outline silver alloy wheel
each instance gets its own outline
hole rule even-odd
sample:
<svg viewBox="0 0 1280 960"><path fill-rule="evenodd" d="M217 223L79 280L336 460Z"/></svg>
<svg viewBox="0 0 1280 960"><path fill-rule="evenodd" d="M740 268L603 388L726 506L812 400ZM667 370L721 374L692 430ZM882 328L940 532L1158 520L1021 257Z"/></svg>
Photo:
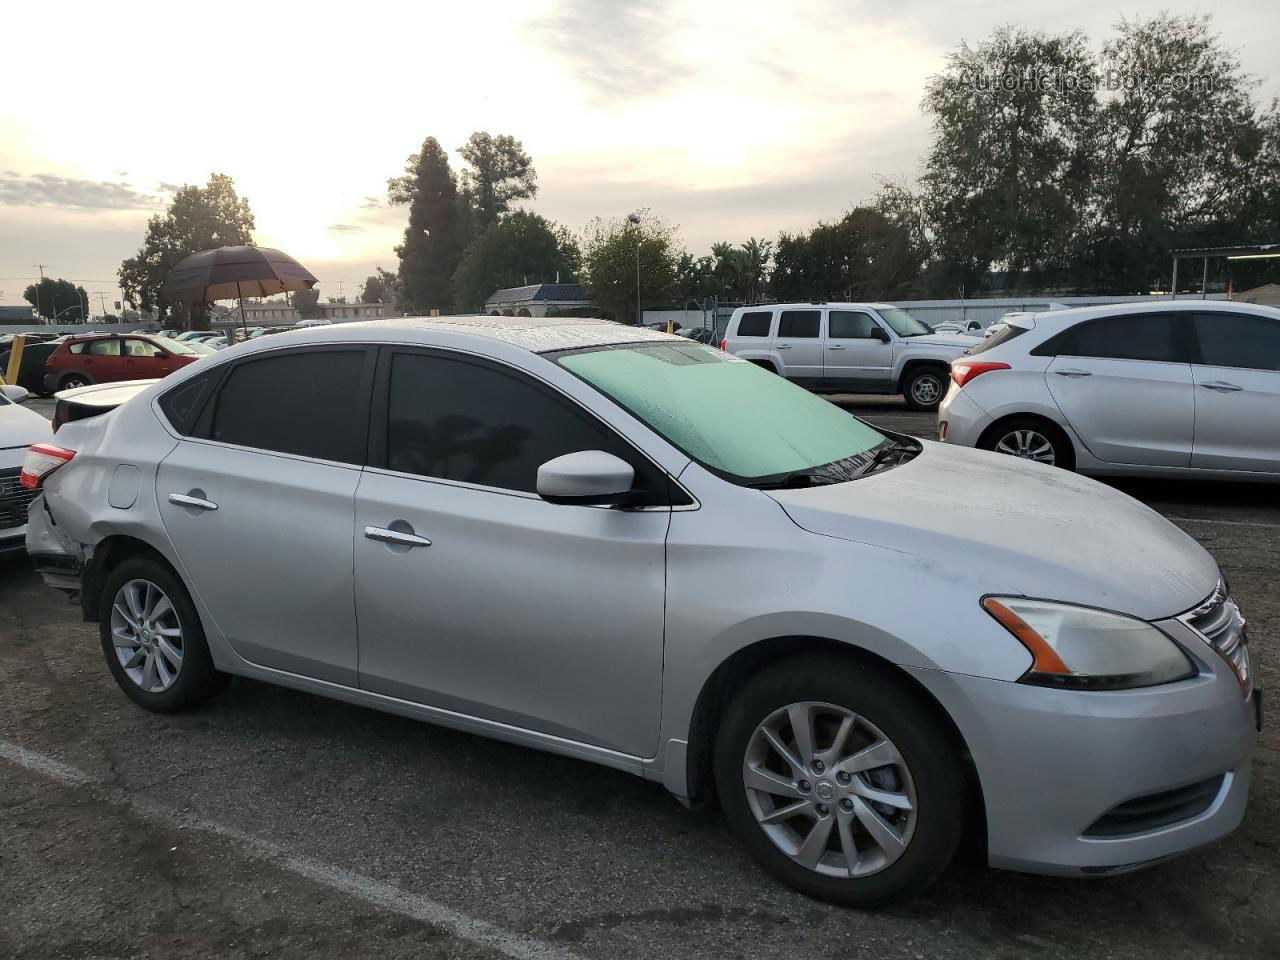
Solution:
<svg viewBox="0 0 1280 960"><path fill-rule="evenodd" d="M113 601L111 617L111 634L117 658L129 678L143 690L150 693L160 693L170 688L180 673L185 652L181 623L172 602L158 586L148 580L134 579L121 586Z"/></svg>
<svg viewBox="0 0 1280 960"><path fill-rule="evenodd" d="M993 451L1051 465L1055 465L1056 457L1052 442L1044 435L1035 430L1023 428L1011 431L1003 436L994 446Z"/></svg>
<svg viewBox="0 0 1280 960"><path fill-rule="evenodd" d="M925 374L914 380L911 386L912 400L921 405L930 405L938 401L942 392L941 379L933 375Z"/></svg>
<svg viewBox="0 0 1280 960"><path fill-rule="evenodd" d="M61 389L74 389L88 385L88 382L85 378L77 376L73 376L67 378L63 383Z"/></svg>
<svg viewBox="0 0 1280 960"><path fill-rule="evenodd" d="M843 878L868 876L889 867L907 850L918 819L914 782L899 750L878 727L845 707L821 702L800 702L778 709L759 724L748 742L743 765L743 779L749 806L759 825L775 846L799 865L823 875Z"/></svg>

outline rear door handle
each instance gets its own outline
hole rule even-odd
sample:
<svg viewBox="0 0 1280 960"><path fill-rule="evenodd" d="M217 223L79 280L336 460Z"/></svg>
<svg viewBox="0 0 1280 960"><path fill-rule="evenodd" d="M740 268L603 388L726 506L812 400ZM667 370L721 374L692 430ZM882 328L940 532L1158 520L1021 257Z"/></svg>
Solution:
<svg viewBox="0 0 1280 960"><path fill-rule="evenodd" d="M430 540L424 537L387 528L367 525L364 529L364 536L369 539L381 542L412 547L428 547L432 544Z"/></svg>
<svg viewBox="0 0 1280 960"><path fill-rule="evenodd" d="M1237 392L1243 390L1244 387L1223 381L1217 381L1215 382L1205 382L1201 384L1202 387L1220 392Z"/></svg>
<svg viewBox="0 0 1280 960"><path fill-rule="evenodd" d="M1053 371L1056 375L1074 378L1083 377L1092 375L1091 371L1075 369L1063 369Z"/></svg>
<svg viewBox="0 0 1280 960"><path fill-rule="evenodd" d="M215 511L219 508L215 502L198 497L175 493L171 493L168 497L169 502L176 505L209 511Z"/></svg>
<svg viewBox="0 0 1280 960"><path fill-rule="evenodd" d="M826 349L834 351L837 350L842 350L846 349L844 345L835 344L831 345L828 345Z"/></svg>
<svg viewBox="0 0 1280 960"><path fill-rule="evenodd" d="M780 350L791 349L791 344L777 344L776 349Z"/></svg>

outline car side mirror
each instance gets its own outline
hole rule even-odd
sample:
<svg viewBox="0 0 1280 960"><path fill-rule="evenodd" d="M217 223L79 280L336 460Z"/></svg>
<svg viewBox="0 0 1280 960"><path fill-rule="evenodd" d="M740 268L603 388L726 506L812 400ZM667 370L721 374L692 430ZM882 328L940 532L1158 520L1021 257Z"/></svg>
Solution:
<svg viewBox="0 0 1280 960"><path fill-rule="evenodd" d="M27 389L17 385L6 385L0 386L0 391L6 399L14 403L24 403L29 397L29 393Z"/></svg>
<svg viewBox="0 0 1280 960"><path fill-rule="evenodd" d="M889 337L888 332L883 328L877 325L871 328L869 338L881 341L882 342L889 342Z"/></svg>
<svg viewBox="0 0 1280 960"><path fill-rule="evenodd" d="M550 503L588 505L621 505L629 500L635 479L635 468L618 457L603 451L589 450L567 454L543 463L537 470L537 494Z"/></svg>

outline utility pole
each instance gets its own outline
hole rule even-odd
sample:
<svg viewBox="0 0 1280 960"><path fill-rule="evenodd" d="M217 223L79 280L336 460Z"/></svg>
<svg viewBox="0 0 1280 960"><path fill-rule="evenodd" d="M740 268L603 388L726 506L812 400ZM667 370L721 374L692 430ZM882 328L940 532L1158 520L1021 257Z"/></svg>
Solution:
<svg viewBox="0 0 1280 960"><path fill-rule="evenodd" d="M45 322L41 316L40 305L40 290L44 280L44 269L50 265L40 264L36 264L40 274L40 285L37 286L36 311L37 316L41 318L40 322Z"/></svg>

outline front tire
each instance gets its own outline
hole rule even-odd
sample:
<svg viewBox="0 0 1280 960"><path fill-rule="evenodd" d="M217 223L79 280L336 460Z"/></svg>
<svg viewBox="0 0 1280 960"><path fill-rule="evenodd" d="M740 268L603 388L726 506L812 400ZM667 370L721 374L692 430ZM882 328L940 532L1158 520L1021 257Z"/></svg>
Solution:
<svg viewBox="0 0 1280 960"><path fill-rule="evenodd" d="M903 396L910 408L919 411L936 411L947 391L948 374L940 368L924 367L911 371L903 384Z"/></svg>
<svg viewBox="0 0 1280 960"><path fill-rule="evenodd" d="M149 557L133 557L118 565L105 579L99 605L100 638L107 665L118 685L135 703L152 712L169 713L190 709L208 700L223 689L230 678L214 668L199 618L185 587L167 566Z"/></svg>
<svg viewBox="0 0 1280 960"><path fill-rule="evenodd" d="M926 888L951 862L963 834L966 775L955 741L914 688L885 668L830 656L782 662L755 675L737 692L722 718L714 758L717 790L730 827L758 863L783 882L811 896L834 903L869 908L910 896Z"/></svg>

